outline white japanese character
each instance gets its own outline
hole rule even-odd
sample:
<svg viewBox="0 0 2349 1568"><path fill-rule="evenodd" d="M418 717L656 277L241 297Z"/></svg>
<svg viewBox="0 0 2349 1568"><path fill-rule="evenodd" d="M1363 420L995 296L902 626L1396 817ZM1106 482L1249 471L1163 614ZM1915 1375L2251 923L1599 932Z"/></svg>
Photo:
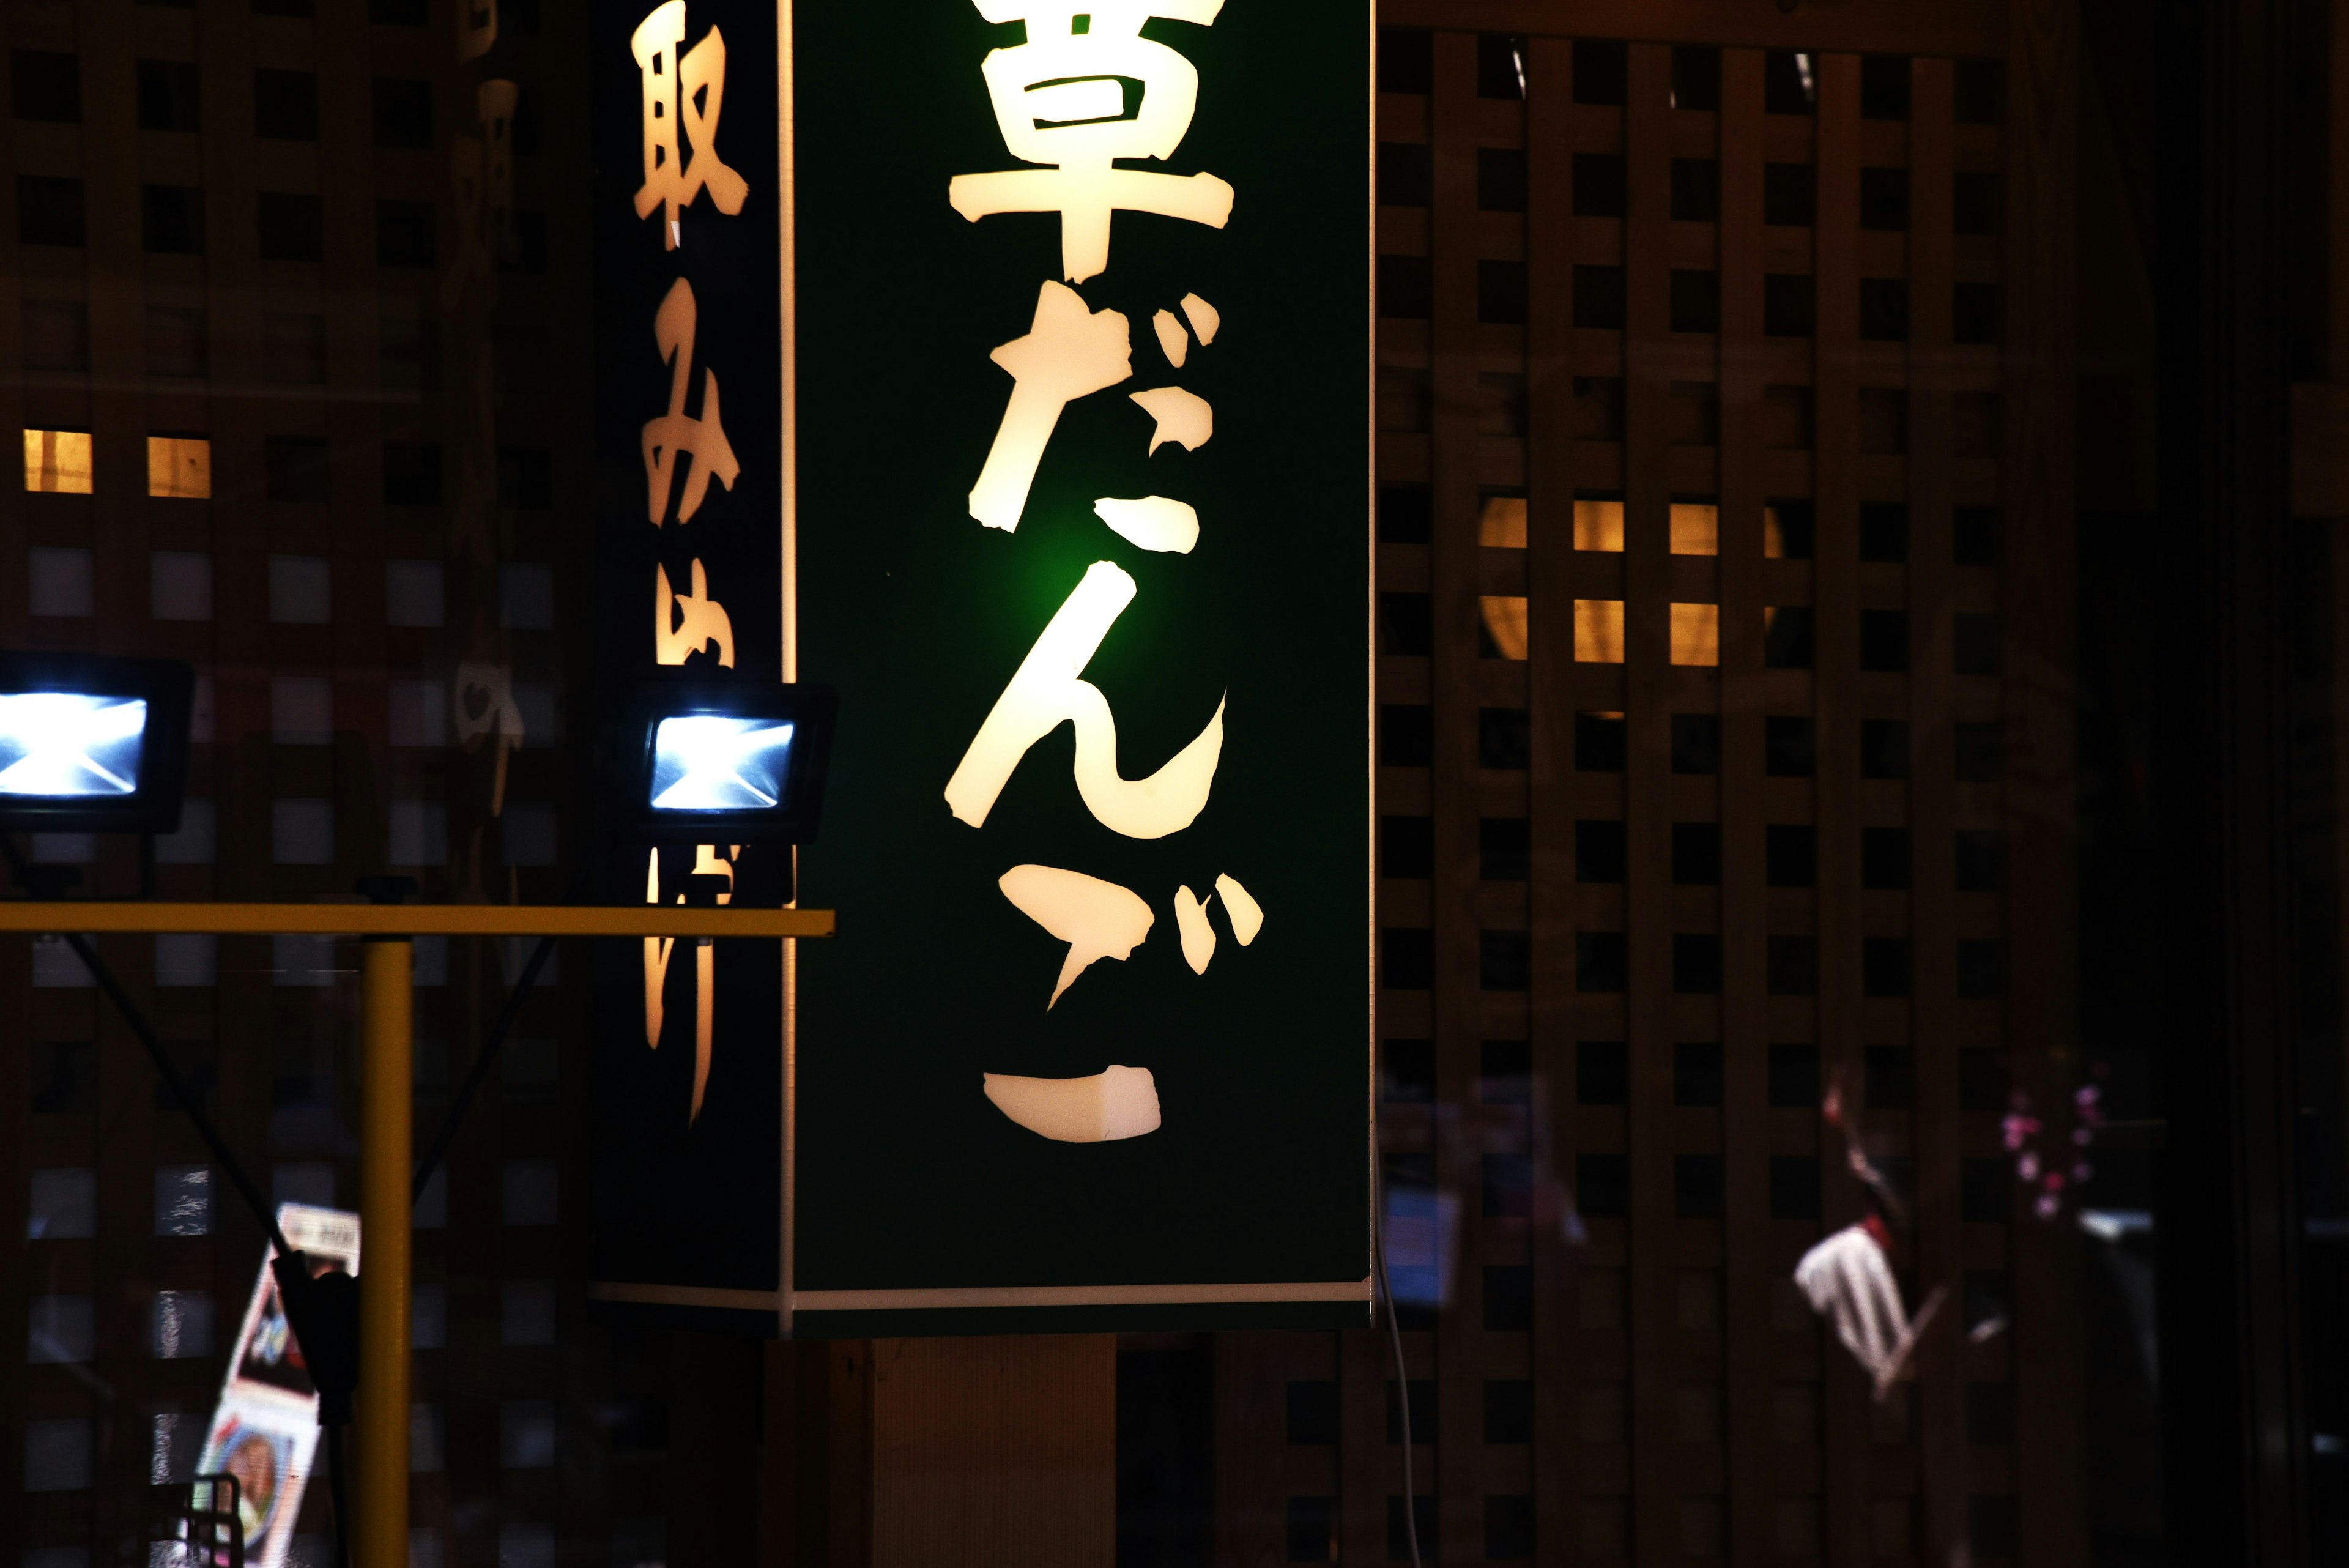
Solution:
<svg viewBox="0 0 2349 1568"><path fill-rule="evenodd" d="M1124 961L1145 937L1155 919L1147 903L1127 888L1073 870L1031 864L1014 867L999 879L999 888L1011 903L1069 948L1055 987L1047 1003L1048 1012L1080 974L1101 959Z"/></svg>
<svg viewBox="0 0 2349 1568"><path fill-rule="evenodd" d="M719 29L713 26L698 43L679 54L688 22L685 0L667 0L646 16L630 39L643 83L642 138L644 182L634 200L639 218L665 206L663 227L665 249L675 250L682 240L678 216L706 187L719 213L731 216L740 213L749 189L746 180L721 160L715 147L725 82L726 47Z"/></svg>
<svg viewBox="0 0 2349 1568"><path fill-rule="evenodd" d="M734 665L734 647L730 618L723 607L709 594L705 566L698 556L691 561L688 593L674 594L664 566L657 565L656 606L656 661L662 666L682 665L692 655L714 645L719 666L731 669Z"/></svg>
<svg viewBox="0 0 2349 1568"><path fill-rule="evenodd" d="M714 942L705 936L696 941L696 1003L695 1066L688 1125L698 1119L710 1068L715 994ZM643 938L646 1039L649 1048L657 1049L665 1023L664 990L667 971L677 938ZM715 902L721 907L730 903L740 846L730 846L725 857L718 856L715 845L698 846L691 875L719 875L724 877L728 889L716 894ZM646 902L656 906L660 902L659 850L649 851ZM686 898L679 893L674 902L681 906Z"/></svg>
<svg viewBox="0 0 2349 1568"><path fill-rule="evenodd" d="M1111 213L1119 209L1153 213L1221 228L1227 222L1234 196L1231 185L1209 172L1189 176L1114 168L1112 160L1168 159L1187 132L1195 111L1198 78L1191 62L1167 46L1138 36L1142 24L1153 16L1211 26L1223 0L973 0L989 23L1025 22L1027 42L989 53L981 67L999 129L1013 156L1050 168L957 175L949 182L949 202L967 220L1011 212L1060 213L1062 219L1062 264L1067 279L1079 284L1107 268ZM1130 115L1125 101L1127 81L1140 84L1141 99Z"/></svg>
<svg viewBox="0 0 2349 1568"><path fill-rule="evenodd" d="M719 386L713 370L705 369L701 413L690 418L685 412L698 322L698 307L688 281L678 278L656 313L656 338L664 362L672 365L667 413L645 423L642 437L642 454L647 478L648 520L659 526L666 521L679 454L692 454L677 520L681 524L690 520L701 504L713 475L730 491L740 470L720 421Z"/></svg>
<svg viewBox="0 0 2349 1568"><path fill-rule="evenodd" d="M1087 808L1104 826L1128 837L1162 837L1187 827L1207 803L1224 738L1223 702L1199 734L1150 777L1127 781L1118 774L1116 724L1105 696L1080 676L1137 588L1132 577L1111 562L1096 562L1049 623L991 710L949 780L944 794L956 818L979 827L1027 751L1065 721L1075 729L1074 780Z"/></svg>
<svg viewBox="0 0 2349 1568"><path fill-rule="evenodd" d="M1219 894L1224 898L1226 913L1240 947L1250 946L1262 929L1265 915L1260 904L1235 877L1220 873L1211 892L1202 899L1186 885L1178 888L1174 900L1178 934L1185 961L1195 974L1204 974L1215 953L1218 940L1206 910Z"/></svg>
<svg viewBox="0 0 2349 1568"><path fill-rule="evenodd" d="M1112 309L1091 313L1075 290L1049 280L1041 285L1030 332L994 348L989 358L1014 378L1015 385L980 476L969 494L969 514L988 526L1015 532L1043 453L1066 403L1130 379L1132 372L1127 317Z"/></svg>

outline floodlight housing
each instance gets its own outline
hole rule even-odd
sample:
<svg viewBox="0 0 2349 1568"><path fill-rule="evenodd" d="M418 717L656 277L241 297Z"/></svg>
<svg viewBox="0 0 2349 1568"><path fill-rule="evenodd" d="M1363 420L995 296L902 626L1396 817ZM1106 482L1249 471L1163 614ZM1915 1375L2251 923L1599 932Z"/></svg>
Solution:
<svg viewBox="0 0 2349 1568"><path fill-rule="evenodd" d="M170 834L180 826L194 682L192 669L184 661L116 658L66 653L0 652L0 832L106 832Z"/></svg>
<svg viewBox="0 0 2349 1568"><path fill-rule="evenodd" d="M810 843L817 832L837 706L835 691L815 684L787 685L747 680L647 682L628 689L616 707L606 788L617 830L640 840L656 843Z"/></svg>

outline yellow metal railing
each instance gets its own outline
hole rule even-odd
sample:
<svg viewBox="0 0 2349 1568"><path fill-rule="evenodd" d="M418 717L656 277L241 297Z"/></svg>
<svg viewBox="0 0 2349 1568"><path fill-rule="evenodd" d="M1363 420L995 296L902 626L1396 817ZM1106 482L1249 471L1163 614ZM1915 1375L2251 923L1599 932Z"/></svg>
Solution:
<svg viewBox="0 0 2349 1568"><path fill-rule="evenodd" d="M280 904L0 900L0 933L52 932L112 933L283 934L636 937L831 937L835 928L833 910L643 906L596 907L465 905L388 905L359 902Z"/></svg>

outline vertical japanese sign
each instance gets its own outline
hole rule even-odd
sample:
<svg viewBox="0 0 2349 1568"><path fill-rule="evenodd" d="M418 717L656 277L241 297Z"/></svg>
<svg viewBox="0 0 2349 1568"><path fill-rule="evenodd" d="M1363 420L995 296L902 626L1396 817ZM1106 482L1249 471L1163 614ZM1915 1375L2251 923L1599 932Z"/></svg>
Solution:
<svg viewBox="0 0 2349 1568"><path fill-rule="evenodd" d="M823 838L801 853L804 901L843 910L842 939L799 957L792 1308L795 1333L843 1334L1365 1321L1370 1266L1370 18L1367 6L1298 0L937 0L905 13L802 4L792 13L798 667L842 694Z"/></svg>
<svg viewBox="0 0 2349 1568"><path fill-rule="evenodd" d="M596 489L596 677L604 692L648 679L782 678L781 199L779 157L778 18L773 0L597 0L594 7ZM596 968L594 1277L604 1298L773 1312L781 1282L783 1056L782 961L777 942L645 940L600 943ZM672 848L597 846L622 871L598 898L775 905L790 896L787 849L716 844Z"/></svg>

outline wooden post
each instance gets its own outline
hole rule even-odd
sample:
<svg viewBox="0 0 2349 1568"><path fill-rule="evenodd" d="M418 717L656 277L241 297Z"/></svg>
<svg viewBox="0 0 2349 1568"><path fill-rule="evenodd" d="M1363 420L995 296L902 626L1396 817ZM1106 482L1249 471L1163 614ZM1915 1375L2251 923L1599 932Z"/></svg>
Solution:
<svg viewBox="0 0 2349 1568"><path fill-rule="evenodd" d="M407 1561L409 1546L410 1293L412 1127L412 941L403 936L371 939L365 946L361 1167L360 1381L355 1423L356 1462L351 1490L357 1526L351 1532L352 1559L362 1568L395 1568Z"/></svg>
<svg viewBox="0 0 2349 1568"><path fill-rule="evenodd" d="M871 1568L1102 1568L1115 1558L1115 1337L1098 1334L874 1340L861 1363L866 1388Z"/></svg>

